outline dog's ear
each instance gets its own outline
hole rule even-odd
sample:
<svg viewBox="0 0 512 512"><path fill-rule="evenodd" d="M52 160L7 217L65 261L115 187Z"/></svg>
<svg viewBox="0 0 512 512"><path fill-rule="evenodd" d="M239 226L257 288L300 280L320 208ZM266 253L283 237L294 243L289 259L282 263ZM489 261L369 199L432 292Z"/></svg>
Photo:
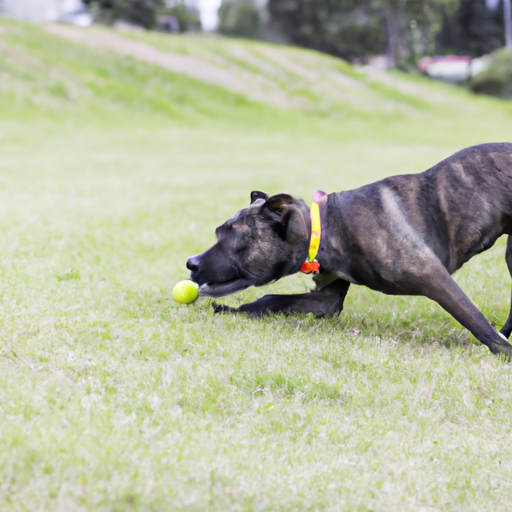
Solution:
<svg viewBox="0 0 512 512"><path fill-rule="evenodd" d="M285 207L294 203L294 198L288 194L282 193L267 198L265 205L271 212L281 215Z"/></svg>
<svg viewBox="0 0 512 512"><path fill-rule="evenodd" d="M284 239L290 240L305 237L309 240L309 230L305 219L309 217L309 209L305 202L301 199L294 199L291 195L283 193L270 197L264 205L271 212L274 219L272 225L276 232Z"/></svg>
<svg viewBox="0 0 512 512"><path fill-rule="evenodd" d="M254 203L255 201L259 199L263 199L265 202L268 198L268 196L266 193L259 191L252 191L250 195L250 204Z"/></svg>

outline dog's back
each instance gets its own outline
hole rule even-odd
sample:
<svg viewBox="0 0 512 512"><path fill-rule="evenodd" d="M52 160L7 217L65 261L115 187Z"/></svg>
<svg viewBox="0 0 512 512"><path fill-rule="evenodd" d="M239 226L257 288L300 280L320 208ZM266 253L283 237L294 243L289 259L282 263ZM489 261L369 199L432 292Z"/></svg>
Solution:
<svg viewBox="0 0 512 512"><path fill-rule="evenodd" d="M394 176L360 188L332 195L330 199L334 209L341 212L336 221L336 233L345 239L343 245L360 246L358 252L367 255L378 254L379 259L398 260L403 247L415 255L424 254L427 249L433 251L451 275L473 256L491 247L499 236L512 233L512 143L494 143L475 146L456 153L423 173Z"/></svg>

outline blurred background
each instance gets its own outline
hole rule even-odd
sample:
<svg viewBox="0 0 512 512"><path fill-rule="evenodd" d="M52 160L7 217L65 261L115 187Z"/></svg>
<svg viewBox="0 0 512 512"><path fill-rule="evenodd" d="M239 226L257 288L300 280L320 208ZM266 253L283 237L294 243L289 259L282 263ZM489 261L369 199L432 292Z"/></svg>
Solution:
<svg viewBox="0 0 512 512"><path fill-rule="evenodd" d="M466 84L475 91L506 97L512 96L512 53L500 51L504 47L512 49L512 27L511 0L343 0L323 1L301 0L0 0L0 12L9 17L39 22L59 21L83 27L96 23L111 26L122 31L155 31L173 33L198 32L218 33L227 36L289 44L317 50L339 57L355 64L368 64L387 69L397 68L408 72L418 71L437 79Z"/></svg>

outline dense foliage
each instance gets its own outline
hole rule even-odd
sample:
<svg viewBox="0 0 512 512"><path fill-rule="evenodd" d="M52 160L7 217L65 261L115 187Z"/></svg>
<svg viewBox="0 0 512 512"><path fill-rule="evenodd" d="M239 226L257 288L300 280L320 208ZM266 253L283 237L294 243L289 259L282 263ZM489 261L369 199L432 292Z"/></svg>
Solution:
<svg viewBox="0 0 512 512"><path fill-rule="evenodd" d="M272 20L290 39L293 43L308 47L347 58L364 56L379 53L385 43L385 28L378 8L370 2L358 2L351 0L344 0L317 2L306 0L269 0L268 9Z"/></svg>
<svg viewBox="0 0 512 512"><path fill-rule="evenodd" d="M386 55L388 67L407 67L415 64L421 56L453 53L475 57L494 51L504 45L503 0L497 1L494 10L486 0L267 0L266 5L256 0L223 0L219 9L219 32L227 35L257 39L282 39L296 45L314 49L353 61L365 61L373 55ZM84 0L94 12L97 20L109 23L121 19L150 29L157 27L159 14L172 15L181 31L200 26L199 16L187 6L186 0L167 1L163 0Z"/></svg>
<svg viewBox="0 0 512 512"><path fill-rule="evenodd" d="M504 45L503 12L501 6L494 10L488 10L485 0L461 0L452 16L444 19L442 29L437 38L437 46L441 53L448 51L473 57L477 57L494 51Z"/></svg>
<svg viewBox="0 0 512 512"><path fill-rule="evenodd" d="M224 0L219 11L220 32L252 38L261 36L263 20L268 17L267 25L278 31L291 43L339 56L349 60L365 60L372 55L386 54L389 67L406 66L424 55L455 53L476 56L495 50L504 45L502 5L498 4L492 12L484 0L278 0L268 0L266 7L261 8L251 0Z"/></svg>
<svg viewBox="0 0 512 512"><path fill-rule="evenodd" d="M471 89L477 92L498 96L512 100L512 53L506 49L502 49L492 53L490 64L488 68L471 79L470 84Z"/></svg>
<svg viewBox="0 0 512 512"><path fill-rule="evenodd" d="M158 15L170 15L174 17L180 31L184 31L191 27L200 27L200 21L197 13L193 10L189 9L184 1L180 0L171 3L164 0L83 0L91 9L94 14L97 21L110 24L117 20L121 20L141 26L148 29L154 29L157 25Z"/></svg>
<svg viewBox="0 0 512 512"><path fill-rule="evenodd" d="M230 0L223 0L218 11L219 21L218 31L226 35L244 37L254 39L262 37L263 32L262 11L252 0L242 0L238 1Z"/></svg>
<svg viewBox="0 0 512 512"><path fill-rule="evenodd" d="M158 9L163 7L163 0L84 0L84 3L88 5L95 15L96 20L105 23L111 23L119 19L148 28L153 28L156 24L156 18Z"/></svg>

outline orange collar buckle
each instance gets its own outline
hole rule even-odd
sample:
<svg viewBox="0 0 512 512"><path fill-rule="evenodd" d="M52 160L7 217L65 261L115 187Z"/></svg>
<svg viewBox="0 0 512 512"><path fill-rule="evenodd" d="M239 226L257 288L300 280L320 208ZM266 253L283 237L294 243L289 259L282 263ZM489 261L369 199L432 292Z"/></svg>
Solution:
<svg viewBox="0 0 512 512"><path fill-rule="evenodd" d="M300 269L300 272L305 274L309 274L313 273L314 274L318 274L320 270L320 266L318 262L316 261L311 262L307 261L305 261L302 265Z"/></svg>

